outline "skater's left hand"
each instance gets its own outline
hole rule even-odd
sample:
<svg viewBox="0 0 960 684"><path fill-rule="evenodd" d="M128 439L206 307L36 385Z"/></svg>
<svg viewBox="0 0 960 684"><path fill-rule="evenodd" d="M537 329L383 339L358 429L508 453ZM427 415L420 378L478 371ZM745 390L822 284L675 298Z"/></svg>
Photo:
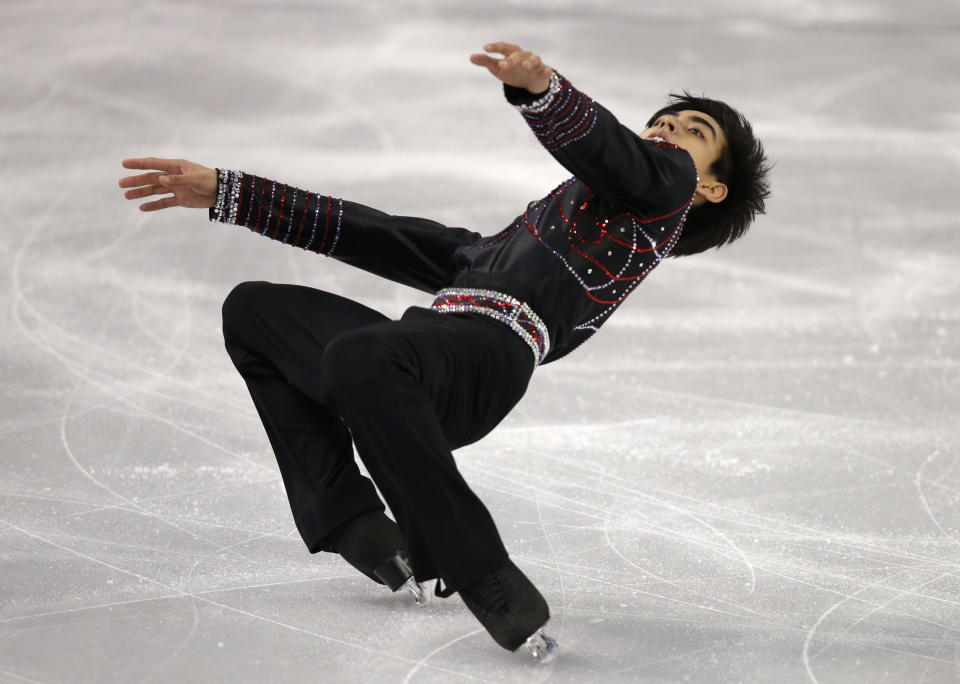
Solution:
<svg viewBox="0 0 960 684"><path fill-rule="evenodd" d="M527 89L531 93L542 93L548 89L553 69L543 64L540 57L532 52L506 42L496 42L484 46L485 52L504 55L498 59L486 54L475 53L470 56L470 60L473 64L485 67L498 79L509 85Z"/></svg>

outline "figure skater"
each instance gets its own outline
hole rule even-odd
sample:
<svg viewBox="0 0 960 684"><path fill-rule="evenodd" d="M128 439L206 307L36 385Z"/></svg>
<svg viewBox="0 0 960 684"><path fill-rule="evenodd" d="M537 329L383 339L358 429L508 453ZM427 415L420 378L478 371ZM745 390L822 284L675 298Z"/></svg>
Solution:
<svg viewBox="0 0 960 684"><path fill-rule="evenodd" d="M425 219L399 216L238 171L208 168L182 159L125 159L123 167L148 172L119 180L128 200L166 195L140 205L144 212L174 207L207 208L212 221L243 226L282 243L317 252L436 296L430 308L411 307L396 321L348 298L298 285L246 282L236 286L223 303L223 330L227 352L246 383L275 454L297 528L310 552L335 552L366 575L396 591L404 585L423 603L422 581L437 578L436 595L457 593L499 645L513 651L524 645L541 661L553 658L557 644L541 631L550 613L542 594L510 559L490 513L459 472L452 451L487 435L522 397L535 366L562 358L589 339L663 258L699 253L741 238L769 196L765 153L744 116L723 102L676 93L638 135L531 52L500 41L469 58L504 83L505 98L516 107L545 149L573 175L527 208L501 232L489 237ZM354 447L397 520L390 520L370 480L361 475L353 455Z"/></svg>

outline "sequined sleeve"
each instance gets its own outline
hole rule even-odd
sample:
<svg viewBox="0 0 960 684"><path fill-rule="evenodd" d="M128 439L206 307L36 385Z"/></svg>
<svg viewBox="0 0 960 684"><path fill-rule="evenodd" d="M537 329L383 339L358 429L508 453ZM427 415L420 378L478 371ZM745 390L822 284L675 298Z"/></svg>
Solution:
<svg viewBox="0 0 960 684"><path fill-rule="evenodd" d="M361 204L315 193L239 171L217 169L218 180L216 204L209 210L210 221L244 226L252 231L277 241L328 256L391 280L432 293L447 284L452 275L452 258L457 248L472 244L481 239L480 234L461 228L450 228L429 219L391 215Z"/></svg>
<svg viewBox="0 0 960 684"><path fill-rule="evenodd" d="M517 108L541 144L562 164L596 193L627 208L642 211L652 208L672 210L689 202L696 187L697 171L689 154L672 145L660 145L643 139L619 122L611 112L572 85L566 78L554 71L547 91L536 96L521 88L505 86L506 99Z"/></svg>

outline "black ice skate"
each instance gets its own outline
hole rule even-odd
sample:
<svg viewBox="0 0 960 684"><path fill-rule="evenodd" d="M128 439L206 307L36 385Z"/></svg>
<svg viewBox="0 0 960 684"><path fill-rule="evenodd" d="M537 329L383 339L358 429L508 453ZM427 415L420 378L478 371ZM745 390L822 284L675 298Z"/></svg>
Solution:
<svg viewBox="0 0 960 684"><path fill-rule="evenodd" d="M394 592L404 588L411 594L419 607L426 605L428 595L414 577L405 548L405 543L399 526L380 511L374 511L362 515L345 525L336 542L336 550L346 561L376 582L387 586Z"/></svg>
<svg viewBox="0 0 960 684"><path fill-rule="evenodd" d="M550 617L548 605L538 590L514 563L508 560L506 565L497 571L466 587L462 588L458 592L470 610L499 645L513 652L525 645L534 658L541 662L549 662L556 657L558 650L557 642L542 632L542 628ZM449 596L453 591L437 589L438 596Z"/></svg>

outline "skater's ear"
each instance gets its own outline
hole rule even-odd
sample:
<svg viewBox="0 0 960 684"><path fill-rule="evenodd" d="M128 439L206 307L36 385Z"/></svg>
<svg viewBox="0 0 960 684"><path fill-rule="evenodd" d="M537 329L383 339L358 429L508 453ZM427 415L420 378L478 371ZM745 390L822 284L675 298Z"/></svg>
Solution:
<svg viewBox="0 0 960 684"><path fill-rule="evenodd" d="M694 202L695 206L702 205L704 202L717 203L724 201L728 194L728 186L724 183L717 181L711 176L709 176L710 182L701 182L696 191L696 198Z"/></svg>

